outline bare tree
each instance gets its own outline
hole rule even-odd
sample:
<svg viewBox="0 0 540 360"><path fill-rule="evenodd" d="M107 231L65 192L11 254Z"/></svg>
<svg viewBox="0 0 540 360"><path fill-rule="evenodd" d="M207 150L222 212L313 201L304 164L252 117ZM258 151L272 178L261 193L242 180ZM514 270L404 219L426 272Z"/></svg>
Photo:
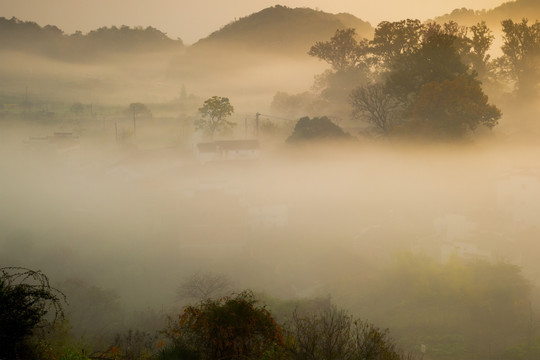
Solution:
<svg viewBox="0 0 540 360"><path fill-rule="evenodd" d="M365 87L358 87L350 94L350 100L353 107L353 117L357 119L363 119L367 121L377 129L387 135L391 133L394 127L398 124L400 111L402 106L400 102L387 92L383 84L370 84Z"/></svg>
<svg viewBox="0 0 540 360"><path fill-rule="evenodd" d="M233 289L232 283L230 281L226 276L217 274L200 272L196 272L185 280L179 287L177 290L178 299L184 299L200 301L210 299L215 299L221 297L230 293Z"/></svg>
<svg viewBox="0 0 540 360"><path fill-rule="evenodd" d="M326 309L315 314L300 315L295 311L290 322L285 324L285 330L288 340L285 346L288 352L292 355L290 359L299 360L404 360L417 358L414 354L404 353L399 350L389 335L388 330L382 330L371 324L360 320L356 320L350 315L334 306L330 306Z"/></svg>

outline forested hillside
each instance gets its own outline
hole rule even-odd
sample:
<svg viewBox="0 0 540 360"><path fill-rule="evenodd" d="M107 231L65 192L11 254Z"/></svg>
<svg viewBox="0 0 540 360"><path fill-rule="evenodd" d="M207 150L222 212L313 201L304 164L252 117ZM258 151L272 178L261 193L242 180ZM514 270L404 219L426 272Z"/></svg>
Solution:
<svg viewBox="0 0 540 360"><path fill-rule="evenodd" d="M172 40L166 34L152 27L143 28L139 27L133 28L126 26L103 27L85 34L78 31L73 34L67 34L54 25L41 26L34 22L20 20L16 18L7 19L0 16L0 50L10 50L26 52L42 55L60 60L81 61L97 58L113 53L130 52L159 51L175 49L181 49L183 45L182 39Z"/></svg>

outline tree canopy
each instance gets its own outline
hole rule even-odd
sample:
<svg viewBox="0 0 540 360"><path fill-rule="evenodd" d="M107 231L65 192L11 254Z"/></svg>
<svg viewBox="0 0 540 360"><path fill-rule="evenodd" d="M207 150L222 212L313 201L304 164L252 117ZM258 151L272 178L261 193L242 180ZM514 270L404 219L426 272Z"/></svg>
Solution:
<svg viewBox="0 0 540 360"><path fill-rule="evenodd" d="M358 67L364 62L364 58L368 51L368 42L366 38L359 41L356 40L356 30L351 28L346 29L338 29L329 41L321 42L316 42L311 48L308 53L309 55L317 57L329 63L335 72L347 72L347 71Z"/></svg>
<svg viewBox="0 0 540 360"><path fill-rule="evenodd" d="M202 117L194 122L197 130L201 130L212 139L216 131L225 131L235 126L236 124L227 120L227 117L231 115L234 111L234 107L230 103L229 99L226 97L213 96L205 101L199 111Z"/></svg>
<svg viewBox="0 0 540 360"><path fill-rule="evenodd" d="M308 117L304 117L298 120L292 134L286 141L290 143L300 142L310 140L323 140L346 139L351 138L349 134L344 132L339 126L335 124L327 117L323 116L324 117L315 117L311 119Z"/></svg>
<svg viewBox="0 0 540 360"><path fill-rule="evenodd" d="M22 359L29 350L25 342L37 328L50 326L59 317L64 317L62 302L65 302L65 297L60 291L50 286L47 276L41 272L23 268L13 267L0 268L0 359ZM52 322L45 316L52 312Z"/></svg>
<svg viewBox="0 0 540 360"><path fill-rule="evenodd" d="M281 329L274 320L270 312L263 306L259 305L251 291L244 291L234 296L217 299L207 299L195 306L187 306L179 317L178 321L170 327L169 332L176 341L191 349L203 359L213 360L218 359L260 359L265 351L271 349L274 344L279 345L283 344Z"/></svg>
<svg viewBox="0 0 540 360"><path fill-rule="evenodd" d="M540 81L540 67L539 63L540 57L540 22L538 21L529 25L527 18L517 23L509 19L502 22L503 38L504 43L502 47L503 56L500 60L501 66L509 76L511 80L515 81L516 87L520 95L527 97L537 95Z"/></svg>

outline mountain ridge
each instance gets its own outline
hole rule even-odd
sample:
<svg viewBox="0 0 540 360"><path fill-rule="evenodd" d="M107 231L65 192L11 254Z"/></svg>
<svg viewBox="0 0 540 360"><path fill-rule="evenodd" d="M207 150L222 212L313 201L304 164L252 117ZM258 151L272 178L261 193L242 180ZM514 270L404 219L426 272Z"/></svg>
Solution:
<svg viewBox="0 0 540 360"><path fill-rule="evenodd" d="M488 10L474 10L466 8L455 9L450 13L445 14L433 19L437 22L446 22L452 20L462 25L471 26L481 21L485 21L488 26L494 30L499 30L502 20L509 19L516 21L521 21L524 17L533 22L540 19L540 1L536 0L516 0L506 2L498 6Z"/></svg>
<svg viewBox="0 0 540 360"><path fill-rule="evenodd" d="M203 48L220 44L224 44L238 48L273 51L277 50L305 54L316 41L329 39L337 29L354 27L360 37L370 37L374 30L370 23L362 20L351 14L345 13L333 14L309 8L291 8L279 5L275 5L232 22L193 44L193 48Z"/></svg>

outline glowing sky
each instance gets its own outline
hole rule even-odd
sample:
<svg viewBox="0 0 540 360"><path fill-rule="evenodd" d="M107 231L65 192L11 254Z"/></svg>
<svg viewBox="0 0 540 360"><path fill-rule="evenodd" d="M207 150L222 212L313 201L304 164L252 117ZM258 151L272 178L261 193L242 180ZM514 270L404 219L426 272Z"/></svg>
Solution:
<svg viewBox="0 0 540 360"><path fill-rule="evenodd" d="M450 12L454 9L465 7L477 10L489 9L501 4L506 0L380 0L376 1L370 0L0 0L0 16L10 18L14 16L24 21L34 21L43 26L49 24L56 25L69 34L79 30L85 33L91 30L104 26L120 25L137 26L153 26L166 33L173 38L180 37L187 44L192 43L236 19L277 4L292 7L310 7L333 13L348 12L375 25L382 20L397 20L407 18L418 18L423 20Z"/></svg>

